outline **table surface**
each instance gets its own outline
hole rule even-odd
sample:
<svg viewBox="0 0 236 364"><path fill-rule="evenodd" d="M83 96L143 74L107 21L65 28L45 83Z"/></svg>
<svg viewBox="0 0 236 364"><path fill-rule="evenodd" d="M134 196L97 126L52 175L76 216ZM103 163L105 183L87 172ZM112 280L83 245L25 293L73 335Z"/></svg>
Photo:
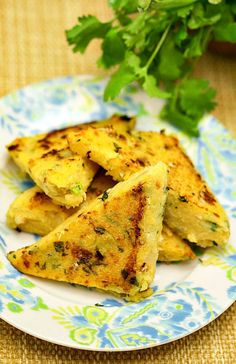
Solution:
<svg viewBox="0 0 236 364"><path fill-rule="evenodd" d="M111 12L105 0L88 0L84 1L72 0L1 0L0 13L0 71L0 97L25 85L39 81L65 75L85 74L106 74L103 70L97 68L96 63L99 53L99 41L94 41L84 55L74 55L67 45L65 38L64 31L76 23L78 16L86 14L96 14L100 19L105 20L110 18ZM188 337L160 347L139 351L119 353L100 353L77 350L66 348L45 342L23 333L0 320L0 363L22 364L35 363L117 363L179 363L191 363L202 364L221 363L228 364L235 363L236 351L236 303L220 317L206 327ZM236 137L236 125L235 121L236 109L236 59L208 53L200 61L197 66L196 73L199 77L207 77L218 92L217 99L218 105L214 113Z"/></svg>

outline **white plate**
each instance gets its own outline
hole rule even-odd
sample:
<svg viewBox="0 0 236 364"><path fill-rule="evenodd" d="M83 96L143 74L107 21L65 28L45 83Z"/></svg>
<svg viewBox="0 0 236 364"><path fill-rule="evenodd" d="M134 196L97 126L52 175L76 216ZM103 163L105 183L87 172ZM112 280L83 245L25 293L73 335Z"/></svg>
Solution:
<svg viewBox="0 0 236 364"><path fill-rule="evenodd" d="M166 343L190 334L213 320L231 305L236 297L236 184L236 143L218 121L209 115L201 122L199 139L190 138L157 118L162 102L148 97L133 87L127 88L127 92L115 102L104 104L102 98L105 81L89 77L66 77L36 84L20 90L0 100L0 146L1 150L0 171L0 317L16 327L39 338L62 345L83 349L107 351L141 349ZM3 146L16 137L63 127L85 121L98 120L114 113L138 114L138 128L146 130L159 130L164 128L178 135L188 153L227 211L231 221L231 242L224 248L215 247L207 250L197 261L174 264L158 264L155 280L153 284L154 294L140 303L128 303L107 294L84 288L25 276L14 269L5 258L6 252L31 243L37 238L33 235L11 231L6 227L5 216L8 206L21 191L29 187L31 182L25 179L10 160Z"/></svg>

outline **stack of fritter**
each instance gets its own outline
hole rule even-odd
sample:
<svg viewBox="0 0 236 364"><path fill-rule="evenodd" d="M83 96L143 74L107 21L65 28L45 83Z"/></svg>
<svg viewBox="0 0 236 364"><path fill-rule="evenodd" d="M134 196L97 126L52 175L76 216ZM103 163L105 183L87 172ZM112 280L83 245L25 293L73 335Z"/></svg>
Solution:
<svg viewBox="0 0 236 364"><path fill-rule="evenodd" d="M9 152L17 165L32 178L36 186L22 193L11 205L7 214L7 223L11 228L46 236L33 245L8 254L8 258L15 267L22 272L40 277L80 284L85 286L98 288L121 294L131 298L141 294L145 296L153 279L157 260L168 262L193 259L195 255L188 242L204 247L226 243L229 236L229 226L226 214L212 193L180 146L177 139L162 132L147 132L134 130L135 118L115 115L108 119L35 136L15 139L8 147Z"/></svg>

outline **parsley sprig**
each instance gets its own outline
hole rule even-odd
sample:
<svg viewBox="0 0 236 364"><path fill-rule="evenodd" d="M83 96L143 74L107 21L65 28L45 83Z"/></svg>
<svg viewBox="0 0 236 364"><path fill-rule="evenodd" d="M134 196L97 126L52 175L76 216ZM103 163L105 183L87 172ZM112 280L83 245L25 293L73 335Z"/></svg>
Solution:
<svg viewBox="0 0 236 364"><path fill-rule="evenodd" d="M215 106L214 98L216 93L207 80L193 78L192 74L196 60L204 53L211 39L236 43L236 4L234 0L109 0L109 5L114 9L114 18L107 22L102 22L92 15L80 17L76 26L66 32L68 43L73 46L73 51L83 53L91 41L96 38L102 39L102 54L98 61L98 66L107 69L116 66L104 92L104 99L108 101L114 99L124 87L134 81L138 81L145 91L152 97L166 98L166 102L160 114L161 118L169 121L191 135L198 136L198 124L205 113L211 111Z"/></svg>

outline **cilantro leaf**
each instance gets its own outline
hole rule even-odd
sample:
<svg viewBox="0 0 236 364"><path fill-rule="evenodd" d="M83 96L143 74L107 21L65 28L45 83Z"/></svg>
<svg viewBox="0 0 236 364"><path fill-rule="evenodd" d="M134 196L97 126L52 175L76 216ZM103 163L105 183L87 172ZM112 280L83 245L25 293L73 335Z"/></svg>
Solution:
<svg viewBox="0 0 236 364"><path fill-rule="evenodd" d="M158 87L157 86L156 80L154 76L150 75L147 74L142 85L144 90L146 91L149 96L153 97L166 98L170 97L170 93L166 92L162 90Z"/></svg>
<svg viewBox="0 0 236 364"><path fill-rule="evenodd" d="M130 24L132 21L127 15L122 13L118 13L117 15L117 19L120 23L120 24L124 26Z"/></svg>
<svg viewBox="0 0 236 364"><path fill-rule="evenodd" d="M122 88L127 85L131 82L135 80L139 80L143 87L146 92L152 97L157 97L166 98L170 96L170 94L162 90L157 86L155 77L147 73L147 68L140 66L141 61L138 56L131 52L127 52L124 60L117 72L112 76L105 90L104 97L105 100L110 100L117 96Z"/></svg>
<svg viewBox="0 0 236 364"><path fill-rule="evenodd" d="M169 93L162 90L157 86L157 82L155 77L152 75L148 74L148 68L145 66L140 66L141 62L140 58L133 53L132 52L128 52L126 56L126 61L128 66L132 69L136 79L140 81L145 91L152 97L168 98L170 95Z"/></svg>
<svg viewBox="0 0 236 364"><path fill-rule="evenodd" d="M94 16L89 15L89 16L78 17L79 24L75 26L71 29L66 31L67 40L70 45L74 45L73 52L77 52L84 53L88 45L92 39L97 38L104 38L106 34L111 27L111 22L103 23L101 22Z"/></svg>
<svg viewBox="0 0 236 364"><path fill-rule="evenodd" d="M141 60L134 52L128 51L126 54L126 62L129 67L133 69L133 73L140 76L140 71L141 69L140 64Z"/></svg>
<svg viewBox="0 0 236 364"><path fill-rule="evenodd" d="M193 58L200 57L203 53L207 44L208 38L210 37L210 33L208 29L208 28L203 27L195 34L191 37L188 45L184 53L184 57L187 58Z"/></svg>
<svg viewBox="0 0 236 364"><path fill-rule="evenodd" d="M179 128L191 135L196 137L199 135L198 126L198 120L195 120L186 115L178 109L177 105L171 100L165 105L161 111L160 115L161 119L168 121L175 125Z"/></svg>
<svg viewBox="0 0 236 364"><path fill-rule="evenodd" d="M215 103L213 99L216 93L214 89L209 86L209 81L202 79L185 79L181 84L179 90L179 98L180 108L188 115L194 118L199 119L202 117L205 112L210 111L215 107Z"/></svg>
<svg viewBox="0 0 236 364"><path fill-rule="evenodd" d="M220 13L214 14L215 13L212 14L208 17L205 10L204 6L200 3L196 3L194 7L190 18L188 22L188 25L189 29L197 29L208 25L212 25L219 21L221 17L221 15Z"/></svg>
<svg viewBox="0 0 236 364"><path fill-rule="evenodd" d="M174 34L174 35L173 39L176 45L180 47L181 46L183 41L184 41L188 38L188 34L186 25L184 24L182 24L176 31Z"/></svg>
<svg viewBox="0 0 236 364"><path fill-rule="evenodd" d="M188 14L189 16L193 8L194 4L192 4L187 6L186 6L182 8L182 7L179 9L177 9L177 13L179 17L183 18L187 18Z"/></svg>
<svg viewBox="0 0 236 364"><path fill-rule="evenodd" d="M109 4L115 11L120 12L124 12L128 14L136 12L138 7L138 0L109 0Z"/></svg>
<svg viewBox="0 0 236 364"><path fill-rule="evenodd" d="M232 12L232 14L236 15L236 3L233 4L233 1L230 8Z"/></svg>
<svg viewBox="0 0 236 364"><path fill-rule="evenodd" d="M135 80L135 75L133 72L132 68L130 68L124 61L120 66L118 70L112 75L105 89L104 94L104 100L107 101L114 99L120 93L121 89L125 87L127 85Z"/></svg>
<svg viewBox="0 0 236 364"><path fill-rule="evenodd" d="M147 14L143 13L143 14L138 15L131 23L126 26L125 31L124 33L123 31L123 38L127 47L127 48L131 48L135 47L142 48L142 46L145 42L145 38L148 30L147 29L147 21L148 19Z"/></svg>
<svg viewBox="0 0 236 364"><path fill-rule="evenodd" d="M124 58L125 52L125 48L124 43L118 32L116 28L111 28L107 33L102 44L103 55L102 56L99 61L98 60L100 66L101 64L104 68L108 68L122 62Z"/></svg>
<svg viewBox="0 0 236 364"><path fill-rule="evenodd" d="M127 47L130 48L136 47L141 48L143 47L141 46L145 43L145 39L148 31L149 31L149 27L147 26L148 18L150 18L149 14L143 13L139 15L131 22L131 23L126 26L125 31L124 33L123 31L123 38Z"/></svg>
<svg viewBox="0 0 236 364"><path fill-rule="evenodd" d="M214 38L219 41L224 41L234 43L236 42L236 22L233 23L225 24L220 25L215 27L214 32Z"/></svg>
<svg viewBox="0 0 236 364"><path fill-rule="evenodd" d="M169 38L161 49L160 52L160 58L158 67L158 71L159 77L163 80L175 80L181 76L183 63L185 62L184 58L182 54L177 48L175 45L173 38Z"/></svg>
<svg viewBox="0 0 236 364"><path fill-rule="evenodd" d="M215 94L215 90L210 87L208 81L200 79L186 79L177 86L173 93L172 97L164 107L160 114L161 119L170 120L174 124L185 131L194 136L198 136L198 124L201 118L204 116L205 112L210 111L214 108L215 104L213 100Z"/></svg>
<svg viewBox="0 0 236 364"><path fill-rule="evenodd" d="M146 10L150 7L152 0L139 0L138 3L139 9Z"/></svg>

